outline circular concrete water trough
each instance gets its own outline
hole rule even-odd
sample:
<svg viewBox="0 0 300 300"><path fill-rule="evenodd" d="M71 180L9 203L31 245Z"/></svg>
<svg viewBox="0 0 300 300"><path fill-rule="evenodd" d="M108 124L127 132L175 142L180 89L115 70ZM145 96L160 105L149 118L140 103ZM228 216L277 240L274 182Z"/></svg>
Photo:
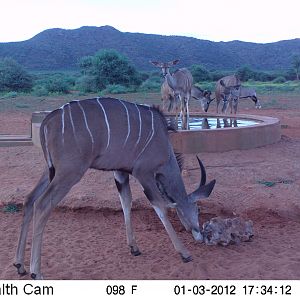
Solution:
<svg viewBox="0 0 300 300"><path fill-rule="evenodd" d="M176 151L189 154L203 152L223 152L233 150L242 150L255 148L278 142L281 138L280 127L280 122L277 118L262 116L239 114L233 117L228 115L206 114L190 114L190 118L203 118L200 126L196 126L190 130L178 130L177 132L171 133L171 140L175 150ZM216 125L214 129L213 126L215 122Z"/></svg>
<svg viewBox="0 0 300 300"><path fill-rule="evenodd" d="M189 154L203 152L221 152L233 150L241 150L259 147L278 142L281 136L280 131L280 123L277 118L262 116L240 114L232 116L230 115L220 115L205 113L201 114L193 113L190 116L190 130L180 130L170 133L170 138L176 152ZM39 130L41 122L50 111L42 111L32 113L32 138L33 144L40 146ZM172 115L167 115L167 118L172 118Z"/></svg>

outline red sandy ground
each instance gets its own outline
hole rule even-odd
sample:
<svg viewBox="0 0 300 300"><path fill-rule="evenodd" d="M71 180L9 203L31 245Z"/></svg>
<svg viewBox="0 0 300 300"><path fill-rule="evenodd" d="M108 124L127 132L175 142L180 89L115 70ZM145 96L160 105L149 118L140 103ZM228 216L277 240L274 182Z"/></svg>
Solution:
<svg viewBox="0 0 300 300"><path fill-rule="evenodd" d="M204 153L200 155L206 167L209 180L216 178L217 182L211 197L200 204L201 209L200 224L215 216L229 217L238 216L253 220L255 236L251 242L228 246L208 246L196 243L190 234L184 231L174 211L170 211L170 218L178 234L193 256L193 261L187 264L183 263L171 244L166 232L136 181L132 177L131 182L134 197L133 212L133 223L137 239L142 255L137 257L131 255L127 246L122 210L111 172L88 171L80 183L75 186L57 209L52 214L46 227L43 246L42 263L43 275L48 279L300 279L300 143L300 123L299 110L265 109L258 111L251 108L246 111L241 108L240 113L260 114L279 118L283 127L281 140L276 144L251 150L233 151L222 153ZM0 230L1 234L0 253L0 279L19 279L13 264L17 240L21 222L22 213L4 213L3 206L8 203L22 203L39 178L45 163L40 150L36 147L22 147L0 148ZM0 133L28 133L30 113L0 113ZM192 191L200 180L196 157L192 155L186 155L183 176L188 192ZM31 233L26 250L26 265L29 266ZM277 183L269 188L258 181L269 181Z"/></svg>

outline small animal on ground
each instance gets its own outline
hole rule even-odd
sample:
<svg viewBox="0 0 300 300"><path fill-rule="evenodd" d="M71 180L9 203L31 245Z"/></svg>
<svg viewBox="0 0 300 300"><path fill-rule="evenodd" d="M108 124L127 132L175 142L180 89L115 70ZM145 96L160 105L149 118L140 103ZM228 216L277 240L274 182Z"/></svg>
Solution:
<svg viewBox="0 0 300 300"><path fill-rule="evenodd" d="M230 218L224 219L220 217L215 217L208 221L203 224L203 230L204 242L208 245L221 245L226 246L230 244L239 244L240 242L249 241L253 238L253 223L251 220L245 221L238 217L234 218Z"/></svg>

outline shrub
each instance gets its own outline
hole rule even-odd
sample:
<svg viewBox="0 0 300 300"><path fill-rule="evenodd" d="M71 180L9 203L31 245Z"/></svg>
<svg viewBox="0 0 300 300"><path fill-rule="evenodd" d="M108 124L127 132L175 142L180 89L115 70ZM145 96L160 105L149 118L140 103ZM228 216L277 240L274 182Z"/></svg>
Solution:
<svg viewBox="0 0 300 300"><path fill-rule="evenodd" d="M195 83L196 82L207 81L211 80L212 77L209 72L206 68L200 65L193 65L191 68L191 72Z"/></svg>
<svg viewBox="0 0 300 300"><path fill-rule="evenodd" d="M239 68L236 73L236 74L242 82L243 81L247 81L252 78L253 80L254 78L254 71L252 71L249 67L245 66L244 66L240 68Z"/></svg>
<svg viewBox="0 0 300 300"><path fill-rule="evenodd" d="M59 74L54 74L56 75L51 76L46 80L45 84L45 88L51 93L67 93L70 91L71 87L70 83L68 81L63 75Z"/></svg>
<svg viewBox="0 0 300 300"><path fill-rule="evenodd" d="M282 83L286 82L286 78L282 76L280 76L276 78L271 82L276 83Z"/></svg>
<svg viewBox="0 0 300 300"><path fill-rule="evenodd" d="M77 80L76 85L80 92L87 93L96 92L98 91L97 82L95 76L88 75L84 75Z"/></svg>
<svg viewBox="0 0 300 300"><path fill-rule="evenodd" d="M139 75L135 68L131 65L126 57L114 50L103 50L92 56L84 57L80 60L79 65L81 69L83 75L89 76L92 81L93 79L96 90L101 90L106 88L106 86L111 85L119 84L128 87L132 85L136 86L140 84L141 80Z"/></svg>
<svg viewBox="0 0 300 300"><path fill-rule="evenodd" d="M32 94L39 97L46 96L49 94L49 93L45 86L41 85L37 85L33 87L33 89Z"/></svg>
<svg viewBox="0 0 300 300"><path fill-rule="evenodd" d="M161 77L157 76L153 76L145 80L141 85L139 89L141 91L159 91L161 87L162 82Z"/></svg>
<svg viewBox="0 0 300 300"><path fill-rule="evenodd" d="M22 91L26 92L30 91L33 85L33 81L31 76L24 70L20 64L19 64L14 60L10 58L5 58L0 60L0 91L18 91L16 92Z"/></svg>
<svg viewBox="0 0 300 300"><path fill-rule="evenodd" d="M103 92L105 94L122 94L131 92L135 91L131 88L129 88L119 84L111 84L113 85L108 85Z"/></svg>
<svg viewBox="0 0 300 300"><path fill-rule="evenodd" d="M16 98L18 95L18 93L14 91L12 91L7 93L2 97L5 98Z"/></svg>

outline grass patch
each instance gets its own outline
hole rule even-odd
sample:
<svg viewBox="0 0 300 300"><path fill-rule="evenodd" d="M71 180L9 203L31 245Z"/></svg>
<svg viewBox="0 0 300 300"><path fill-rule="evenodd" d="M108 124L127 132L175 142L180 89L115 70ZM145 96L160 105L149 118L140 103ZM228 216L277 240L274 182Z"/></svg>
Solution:
<svg viewBox="0 0 300 300"><path fill-rule="evenodd" d="M267 187L270 187L275 186L276 182L272 181L258 181L258 183L263 185Z"/></svg>
<svg viewBox="0 0 300 300"><path fill-rule="evenodd" d="M258 183L263 185L267 187L272 187L276 185L277 184L291 184L295 181L288 179L281 179L273 181L268 181L262 180L258 181Z"/></svg>
<svg viewBox="0 0 300 300"><path fill-rule="evenodd" d="M13 203L9 203L5 205L4 204L3 210L2 208L3 212L8 213L17 213L21 211L21 206L22 205Z"/></svg>

